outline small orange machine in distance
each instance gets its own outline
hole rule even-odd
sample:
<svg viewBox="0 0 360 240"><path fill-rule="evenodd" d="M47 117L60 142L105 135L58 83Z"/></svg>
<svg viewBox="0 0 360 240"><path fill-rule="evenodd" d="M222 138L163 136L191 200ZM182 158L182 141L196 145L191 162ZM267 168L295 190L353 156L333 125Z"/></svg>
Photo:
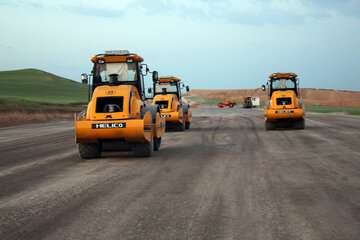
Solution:
<svg viewBox="0 0 360 240"><path fill-rule="evenodd" d="M267 88L268 104L265 110L265 126L267 130L272 130L276 128L283 123L290 123L294 128L301 129L305 129L305 116L304 105L300 94L299 81L298 76L294 73L275 73L270 76L266 87L264 84L262 87L265 92Z"/></svg>
<svg viewBox="0 0 360 240"><path fill-rule="evenodd" d="M188 102L183 98L181 90L185 87L187 92L190 90L189 86L185 86L181 81L181 79L173 76L166 77L160 77L159 81L154 82L153 89L154 92L153 103L160 107L161 115L162 118L166 119L166 124L168 129L175 127L177 130L183 131L190 128L192 117L192 111Z"/></svg>
<svg viewBox="0 0 360 240"><path fill-rule="evenodd" d="M217 104L217 107L220 108L232 108L236 106L236 102L232 100L226 99L222 102Z"/></svg>
<svg viewBox="0 0 360 240"><path fill-rule="evenodd" d="M91 60L93 64L92 75L82 74L82 82L89 85L89 102L86 110L76 115L75 122L75 134L79 152L81 158L97 158L101 156L101 152L105 149L105 145L114 145L119 146L119 150L133 150L137 156L148 157L152 155L153 151L159 150L162 137L165 131L165 122L160 116L160 108L153 105L146 105L145 100L144 77L149 71L147 65L142 64L143 58L136 54L133 54L125 50L110 51L94 56ZM153 72L153 81L158 81L158 75L156 71Z"/></svg>

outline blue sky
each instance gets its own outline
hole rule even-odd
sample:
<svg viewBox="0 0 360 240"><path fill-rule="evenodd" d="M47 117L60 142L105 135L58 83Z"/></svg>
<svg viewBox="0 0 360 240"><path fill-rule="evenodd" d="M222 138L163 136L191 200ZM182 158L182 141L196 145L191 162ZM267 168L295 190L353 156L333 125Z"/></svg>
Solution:
<svg viewBox="0 0 360 240"><path fill-rule="evenodd" d="M1 55L0 70L24 68L38 68L77 80L82 72L89 72L91 67L89 59L92 55L111 49L128 49L143 56L152 69L158 70L161 75L179 75L194 88L255 88L265 82L268 75L273 72L292 71L300 74L303 87L330 88L360 90L360 0L225 0L221 1L199 0L120 0L87 1L53 0L0 0L0 51Z"/></svg>

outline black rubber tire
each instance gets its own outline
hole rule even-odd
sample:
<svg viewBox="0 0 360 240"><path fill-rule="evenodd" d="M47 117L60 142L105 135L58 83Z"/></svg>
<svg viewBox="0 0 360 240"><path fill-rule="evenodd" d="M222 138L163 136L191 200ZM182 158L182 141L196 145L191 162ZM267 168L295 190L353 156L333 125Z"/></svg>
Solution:
<svg viewBox="0 0 360 240"><path fill-rule="evenodd" d="M301 120L295 122L294 125L295 123L295 128L300 130L304 130L305 128L305 119L301 119Z"/></svg>
<svg viewBox="0 0 360 240"><path fill-rule="evenodd" d="M150 142L140 143L135 144L133 151L134 151L134 155L138 157L151 157L153 153L154 149L154 142L152 137L152 140Z"/></svg>
<svg viewBox="0 0 360 240"><path fill-rule="evenodd" d="M265 129L268 131L275 130L276 128L276 127L275 123L269 121L265 121Z"/></svg>
<svg viewBox="0 0 360 240"><path fill-rule="evenodd" d="M186 130L190 129L191 123L190 122L186 122L185 124L185 128Z"/></svg>
<svg viewBox="0 0 360 240"><path fill-rule="evenodd" d="M83 144L79 143L78 146L78 150L79 154L82 159L87 159L100 158L101 156L101 144L97 143L93 143Z"/></svg>
<svg viewBox="0 0 360 240"><path fill-rule="evenodd" d="M162 139L160 138L155 138L154 141L154 145L153 143L154 147L154 151L159 151L161 146L161 143Z"/></svg>

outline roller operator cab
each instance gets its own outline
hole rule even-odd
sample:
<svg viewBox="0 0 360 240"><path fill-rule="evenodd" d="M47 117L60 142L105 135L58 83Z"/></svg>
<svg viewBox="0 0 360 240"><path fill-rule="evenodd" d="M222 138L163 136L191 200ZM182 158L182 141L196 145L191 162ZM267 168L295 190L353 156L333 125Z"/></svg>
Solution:
<svg viewBox="0 0 360 240"><path fill-rule="evenodd" d="M189 92L189 87L184 85L179 78L170 76L171 77L161 77L158 81L154 82L153 91L154 91L153 104L160 106L161 118L166 119L166 125L168 130L174 128L178 130L183 131L190 128L192 117L192 111L188 102L183 98L181 89L184 88Z"/></svg>
<svg viewBox="0 0 360 240"><path fill-rule="evenodd" d="M289 124L293 127L299 129L305 129L305 114L304 105L300 95L299 81L297 75L293 73L275 73L270 76L268 81L267 86L263 85L263 90L266 91L267 89L268 103L265 109L265 126L267 130L272 130L278 127L278 126L289 125Z"/></svg>
<svg viewBox="0 0 360 240"><path fill-rule="evenodd" d="M149 70L146 64L142 64L143 58L136 54L132 54L127 51L110 51L94 56L91 60L93 64L92 75L82 74L82 80L84 84L88 84L89 90L89 102L86 110L76 115L75 120L75 134L80 156L82 158L96 158L100 157L102 152L109 146L117 146L118 150L133 150L136 156L147 157L152 155L153 151L159 150L162 137L165 131L165 121L160 116L160 108L156 105L145 105L145 99L144 76L148 74ZM156 71L153 72L153 81L158 81L158 75Z"/></svg>

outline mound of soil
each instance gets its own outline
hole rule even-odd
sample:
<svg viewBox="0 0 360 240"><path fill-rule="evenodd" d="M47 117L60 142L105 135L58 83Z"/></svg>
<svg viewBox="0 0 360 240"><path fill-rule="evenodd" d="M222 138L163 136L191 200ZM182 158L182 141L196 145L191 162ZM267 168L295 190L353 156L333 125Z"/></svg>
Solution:
<svg viewBox="0 0 360 240"><path fill-rule="evenodd" d="M311 105L317 105L339 107L360 107L360 92L356 91L330 90L332 89L313 89L307 88L301 90L301 94L306 104ZM238 102L243 102L244 98L250 96L259 96L263 102L266 98L265 93L260 89L250 89L218 90L204 90L199 89L190 91L190 96L198 97L206 99L229 99L234 100Z"/></svg>

